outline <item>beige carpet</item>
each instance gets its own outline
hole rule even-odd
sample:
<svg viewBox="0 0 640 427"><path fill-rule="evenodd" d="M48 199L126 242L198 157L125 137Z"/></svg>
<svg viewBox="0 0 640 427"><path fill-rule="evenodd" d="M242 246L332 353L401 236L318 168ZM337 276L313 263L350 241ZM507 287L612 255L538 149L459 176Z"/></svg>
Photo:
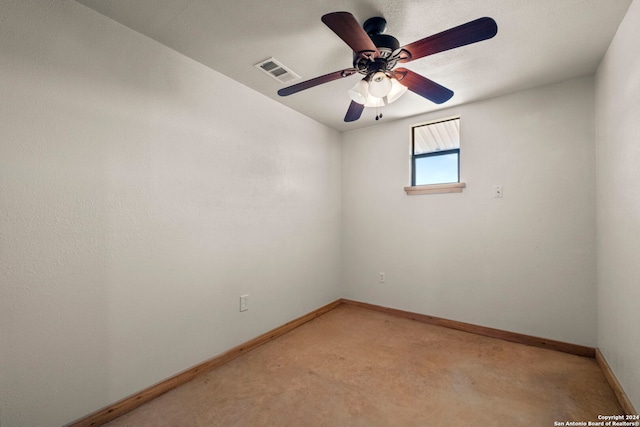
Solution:
<svg viewBox="0 0 640 427"><path fill-rule="evenodd" d="M111 422L108 426L462 426L553 426L555 421L597 421L597 416L623 413L595 360L518 344L420 323L356 307L342 305L328 313L170 392Z"/></svg>

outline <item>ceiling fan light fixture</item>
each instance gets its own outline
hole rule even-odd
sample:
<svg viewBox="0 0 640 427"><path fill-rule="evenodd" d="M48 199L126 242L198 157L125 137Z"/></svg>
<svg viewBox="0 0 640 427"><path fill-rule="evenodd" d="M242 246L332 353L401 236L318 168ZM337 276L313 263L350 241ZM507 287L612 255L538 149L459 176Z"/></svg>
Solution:
<svg viewBox="0 0 640 427"><path fill-rule="evenodd" d="M382 98L388 95L392 87L392 83L390 78L382 71L377 71L379 72L374 73L371 79L369 86L369 91L373 96L378 98Z"/></svg>
<svg viewBox="0 0 640 427"><path fill-rule="evenodd" d="M391 91L387 94L386 99L387 103L389 104L395 101L401 97L401 96L409 89L397 80L394 77L391 81Z"/></svg>
<svg viewBox="0 0 640 427"><path fill-rule="evenodd" d="M369 87L370 85L366 77L356 83L348 92L349 97L355 102L359 104L365 104L369 95Z"/></svg>
<svg viewBox="0 0 640 427"><path fill-rule="evenodd" d="M401 47L397 39L384 33L386 22L382 17L374 17L367 20L362 27L351 13L342 11L329 13L322 16L321 21L350 47L353 52L353 67L322 75L278 90L279 96L288 96L316 86L356 74L366 75L347 93L352 100L344 118L344 122L352 122L359 119L365 107L381 107L400 98L407 89L424 98L437 104L441 104L449 100L453 95L453 91L405 68L395 68L398 63L405 63L434 54L489 39L495 36L498 30L496 22L492 18L483 17L421 39ZM272 68L272 64L262 64L261 69ZM376 121L383 115L377 110Z"/></svg>
<svg viewBox="0 0 640 427"><path fill-rule="evenodd" d="M365 107L369 107L376 108L382 107L386 104L385 103L383 98L373 96L373 95L369 94L364 105Z"/></svg>

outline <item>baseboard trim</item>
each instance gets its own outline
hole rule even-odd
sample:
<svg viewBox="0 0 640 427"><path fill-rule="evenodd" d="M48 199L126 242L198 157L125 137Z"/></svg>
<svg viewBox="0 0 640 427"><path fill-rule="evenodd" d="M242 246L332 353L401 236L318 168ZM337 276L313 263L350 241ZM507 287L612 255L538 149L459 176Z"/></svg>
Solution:
<svg viewBox="0 0 640 427"><path fill-rule="evenodd" d="M621 406L627 415L634 415L638 414L621 385L617 379L605 358L600 349L596 349L595 356L596 360L619 402Z"/></svg>
<svg viewBox="0 0 640 427"><path fill-rule="evenodd" d="M440 326L472 333L479 335L495 338L527 345L539 347L586 357L594 358L596 354L595 348L553 340L511 332L467 323L440 318L371 304L345 299L339 300L344 304L364 308L381 312L400 317L406 318L424 323Z"/></svg>
<svg viewBox="0 0 640 427"><path fill-rule="evenodd" d="M274 339L332 310L341 304L341 300L337 300L302 316L221 354L141 391L69 424L65 427L94 427L103 425L157 397L211 370L228 362L233 359Z"/></svg>
<svg viewBox="0 0 640 427"><path fill-rule="evenodd" d="M345 299L340 299L342 304L368 309L424 323L440 326L504 340L587 357L594 358L599 366L626 415L634 415L638 414L621 385L615 376L600 349L552 340L496 329L425 315L356 301Z"/></svg>
<svg viewBox="0 0 640 427"><path fill-rule="evenodd" d="M257 337L251 340L143 390L71 423L64 427L95 427L103 425L161 395L272 340L332 310L342 304L376 311L420 322L518 343L572 354L586 357L595 358L624 411L629 415L637 413L604 357L599 349L532 336L461 322L347 299L339 299Z"/></svg>

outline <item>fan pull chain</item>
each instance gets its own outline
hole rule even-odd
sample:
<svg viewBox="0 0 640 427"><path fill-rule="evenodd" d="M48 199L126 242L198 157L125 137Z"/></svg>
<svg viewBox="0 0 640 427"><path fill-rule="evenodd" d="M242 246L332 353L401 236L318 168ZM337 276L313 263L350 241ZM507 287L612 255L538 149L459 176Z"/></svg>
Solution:
<svg viewBox="0 0 640 427"><path fill-rule="evenodd" d="M375 119L376 121L382 118L383 116L381 112L380 114L380 107L378 106L376 106L376 115Z"/></svg>

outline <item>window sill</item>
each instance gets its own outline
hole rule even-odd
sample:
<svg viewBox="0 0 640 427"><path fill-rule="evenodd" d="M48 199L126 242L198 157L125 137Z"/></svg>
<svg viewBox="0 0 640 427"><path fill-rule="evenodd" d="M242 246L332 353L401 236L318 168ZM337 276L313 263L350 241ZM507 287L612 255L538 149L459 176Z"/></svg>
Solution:
<svg viewBox="0 0 640 427"><path fill-rule="evenodd" d="M466 183L460 182L456 183L439 184L427 185L416 186L408 187L404 187L405 192L409 195L433 194L450 193L461 193L462 189L466 187Z"/></svg>

